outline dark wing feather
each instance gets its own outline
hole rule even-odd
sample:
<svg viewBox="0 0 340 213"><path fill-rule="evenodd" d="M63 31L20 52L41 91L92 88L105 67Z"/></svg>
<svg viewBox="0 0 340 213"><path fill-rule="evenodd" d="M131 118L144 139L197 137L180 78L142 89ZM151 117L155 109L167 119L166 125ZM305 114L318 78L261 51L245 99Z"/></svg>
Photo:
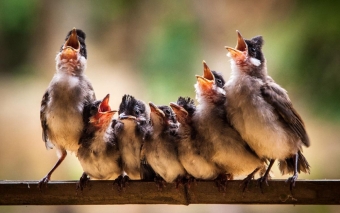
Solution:
<svg viewBox="0 0 340 213"><path fill-rule="evenodd" d="M261 93L264 99L275 108L278 113L286 123L300 138L303 143L309 148L310 144L309 138L305 129L305 126L301 118L297 112L294 108L285 91L275 83L273 82L268 82L261 87Z"/></svg>
<svg viewBox="0 0 340 213"><path fill-rule="evenodd" d="M49 100L49 94L47 90L43 96L41 103L40 113L40 117L42 129L42 138L45 143L49 142L48 141L48 137L47 133L48 127L46 118L46 114L47 104ZM53 147L49 147L46 143L46 147L48 148L52 148Z"/></svg>

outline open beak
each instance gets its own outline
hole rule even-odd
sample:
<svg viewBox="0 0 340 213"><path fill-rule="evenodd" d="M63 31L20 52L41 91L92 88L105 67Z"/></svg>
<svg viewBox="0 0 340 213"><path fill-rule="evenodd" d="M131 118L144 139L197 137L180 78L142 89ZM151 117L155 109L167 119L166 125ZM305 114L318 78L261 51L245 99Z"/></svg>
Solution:
<svg viewBox="0 0 340 213"><path fill-rule="evenodd" d="M98 110L98 112L103 113L115 113L118 111L116 110L111 110L111 107L109 105L109 99L110 95L108 94L107 94L100 104Z"/></svg>
<svg viewBox="0 0 340 213"><path fill-rule="evenodd" d="M210 80L201 76L197 75L196 75L198 86L204 91L202 92L207 92L211 90L213 86L214 82L214 80Z"/></svg>
<svg viewBox="0 0 340 213"><path fill-rule="evenodd" d="M71 33L71 34L64 44L62 50L62 58L71 59L76 59L77 57L77 52L81 51L80 50L80 42L79 42L76 30L74 27Z"/></svg>
<svg viewBox="0 0 340 213"><path fill-rule="evenodd" d="M248 49L247 45L244 39L238 30L236 31L238 35L238 37L237 44L235 48L236 49L243 52L246 51L247 53Z"/></svg>
<svg viewBox="0 0 340 213"><path fill-rule="evenodd" d="M180 121L184 119L188 116L188 112L182 107L177 104L177 103L172 102L171 101L170 106L176 115L178 120Z"/></svg>
<svg viewBox="0 0 340 213"><path fill-rule="evenodd" d="M215 79L214 75L213 74L208 66L205 61L203 61L204 73L203 77L209 80L210 80L214 81Z"/></svg>
<svg viewBox="0 0 340 213"><path fill-rule="evenodd" d="M225 48L228 50L230 55L234 60L239 61L243 61L247 58L248 52L248 48L246 43L239 31L237 31L238 36L237 43L236 47L234 48L226 46Z"/></svg>
<svg viewBox="0 0 340 213"><path fill-rule="evenodd" d="M106 124L109 124L113 116L117 111L118 110L111 110L110 106L109 105L109 94L105 96L105 97L100 104L98 108L98 111L94 117L90 119L90 122L95 123L95 126L99 127L97 128L102 128L106 127Z"/></svg>
<svg viewBox="0 0 340 213"><path fill-rule="evenodd" d="M204 72L203 76L196 75L198 86L205 92L210 91L212 87L215 82L215 79L210 69L207 65L205 61L203 61Z"/></svg>
<svg viewBox="0 0 340 213"><path fill-rule="evenodd" d="M73 28L72 32L71 33L71 34L67 40L64 44L63 49L67 48L71 48L75 50L75 51L79 51L80 49L80 45L77 34L76 29L77 28Z"/></svg>

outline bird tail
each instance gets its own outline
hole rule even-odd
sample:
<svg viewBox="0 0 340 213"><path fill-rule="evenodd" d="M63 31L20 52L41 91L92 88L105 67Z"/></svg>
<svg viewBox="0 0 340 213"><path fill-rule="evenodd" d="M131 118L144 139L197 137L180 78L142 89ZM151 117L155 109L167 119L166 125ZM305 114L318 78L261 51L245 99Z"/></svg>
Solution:
<svg viewBox="0 0 340 213"><path fill-rule="evenodd" d="M279 168L282 174L282 175L289 174L294 174L295 156L292 157L284 160L279 161ZM306 173L310 173L310 166L308 162L304 156L301 151L298 151L298 162L297 169L298 173L302 172Z"/></svg>

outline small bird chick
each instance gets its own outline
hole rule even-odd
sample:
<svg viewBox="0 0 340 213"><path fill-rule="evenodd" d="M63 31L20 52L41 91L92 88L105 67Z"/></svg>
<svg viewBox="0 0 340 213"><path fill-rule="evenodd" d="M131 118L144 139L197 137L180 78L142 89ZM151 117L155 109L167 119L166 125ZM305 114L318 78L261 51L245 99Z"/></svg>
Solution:
<svg viewBox="0 0 340 213"><path fill-rule="evenodd" d="M171 183L176 180L178 184L186 174L186 172L179 160L178 157L176 145L176 133L178 129L178 123L174 113L169 106L157 106L150 102L149 104L151 111L150 117L152 125L152 130L145 139L143 147L142 152L145 157L147 162L157 174L164 179L167 183Z"/></svg>
<svg viewBox="0 0 340 213"><path fill-rule="evenodd" d="M87 60L87 53L85 41L85 33L81 30L73 28L67 35L65 41L56 57L56 71L45 93L41 102L40 116L42 129L42 137L47 149L55 148L57 152L58 160L54 167L48 173L44 178L39 181L38 186L41 190L41 186L48 183L52 174L65 158L68 151L76 153L79 147L78 143L84 127L83 116L83 109L86 104L91 103L95 100L95 94L91 84L84 74Z"/></svg>
<svg viewBox="0 0 340 213"><path fill-rule="evenodd" d="M117 111L110 108L109 104L109 94L102 100L96 101L85 106L84 111L84 119L87 121L81 137L79 141L80 147L77 154L78 159L84 171L83 175L80 179L78 186L81 190L85 187L89 176L91 180L112 180L117 178L122 172L120 151L119 151L117 141L113 132L114 125L116 124L116 120L112 120L113 116Z"/></svg>
<svg viewBox="0 0 340 213"><path fill-rule="evenodd" d="M202 134L204 134L205 140L201 147L201 151L206 152L206 156L209 156L211 160L224 170L226 173L232 176L241 176L250 175L244 180L245 184L243 190L245 190L249 182L259 170L264 171L266 160L258 157L256 154L242 138L240 134L230 125L226 112L224 104L228 101L226 98L224 89L220 87L216 84L215 77L205 62L203 62L204 68L204 76L197 76L197 83L195 84L196 92L196 97L199 103L193 117L193 121L198 131Z"/></svg>
<svg viewBox="0 0 340 213"><path fill-rule="evenodd" d="M197 145L201 139L199 134L196 134L197 132L192 122L192 117L196 109L193 99L187 98L179 97L177 103L172 102L170 105L176 115L177 119L180 124L177 134L176 141L178 152L178 157L181 163L187 172L192 176L197 179L206 180L212 180L218 177L218 176L222 171L216 164L211 161L209 161L203 156L200 153L199 147Z"/></svg>
<svg viewBox="0 0 340 213"><path fill-rule="evenodd" d="M140 173L141 167L141 156L140 154L143 142L146 136L151 129L150 118L150 111L142 101L136 99L132 96L128 95L124 95L121 103L119 107L119 118L114 128L114 133L117 137L118 142L118 146L121 154L123 171L122 178L126 175L133 180L137 180L141 179Z"/></svg>
<svg viewBox="0 0 340 213"><path fill-rule="evenodd" d="M253 150L262 158L267 158L271 160L265 175L260 179L262 187L263 182L267 183L269 171L276 159L279 161L279 167L282 174L294 174L288 179L291 191L300 172L310 173L309 165L302 153L302 146L310 147L310 142L304 124L300 116L294 108L285 90L272 79L267 73L266 61L262 49L264 41L262 36L257 36L249 40L245 40L237 30L238 38L236 48L226 47L229 52L232 73L224 88L228 100L225 105L226 110L231 123Z"/></svg>

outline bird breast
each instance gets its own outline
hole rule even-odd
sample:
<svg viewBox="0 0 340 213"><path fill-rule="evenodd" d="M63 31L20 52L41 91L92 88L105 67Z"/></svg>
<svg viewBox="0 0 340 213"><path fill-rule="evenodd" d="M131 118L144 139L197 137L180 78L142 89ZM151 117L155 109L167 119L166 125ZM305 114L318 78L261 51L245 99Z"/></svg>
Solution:
<svg viewBox="0 0 340 213"><path fill-rule="evenodd" d="M262 80L249 77L245 75L241 75L236 78L232 78L227 83L225 87L227 99L226 106L228 115L232 124L241 135L242 137L257 154L259 157L267 157L273 159L283 159L297 152L298 147L294 142L296 139L284 126L279 117L274 110L274 108L263 99L260 93L260 88L263 83Z"/></svg>
<svg viewBox="0 0 340 213"><path fill-rule="evenodd" d="M48 137L52 143L56 146L62 147L67 150L75 152L77 151L79 147L78 142L84 125L83 122L82 115L84 103L83 104L84 96L82 89L79 85L81 85L78 77L73 76L56 74L52 80L50 87L50 99L47 105L47 110L46 114L47 124L49 129L48 133Z"/></svg>

